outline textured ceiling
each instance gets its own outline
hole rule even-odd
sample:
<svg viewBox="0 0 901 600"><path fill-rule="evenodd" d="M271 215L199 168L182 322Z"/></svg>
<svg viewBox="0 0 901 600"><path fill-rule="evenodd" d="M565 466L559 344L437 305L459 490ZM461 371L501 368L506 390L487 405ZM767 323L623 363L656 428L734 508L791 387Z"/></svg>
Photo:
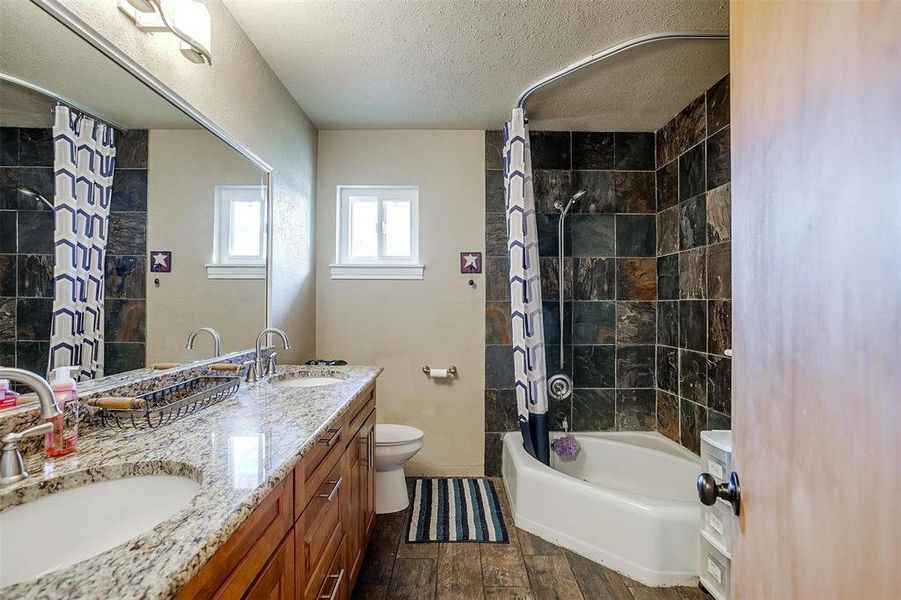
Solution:
<svg viewBox="0 0 901 600"><path fill-rule="evenodd" d="M536 80L586 56L636 36L665 30L728 31L728 1L720 0L462 0L225 0L226 5L307 114L319 128L499 128L521 91ZM728 71L728 42L695 42L665 42L631 51L588 69L532 96L526 106L533 129L648 130L657 128Z"/></svg>
<svg viewBox="0 0 901 600"><path fill-rule="evenodd" d="M0 72L17 77L61 95L101 118L109 119L127 128L144 129L187 129L200 128L195 122L170 103L34 4L24 1L0 0ZM0 88L0 124L7 125L48 127L52 125L48 108L43 109L43 119L40 99L30 93L6 85Z"/></svg>

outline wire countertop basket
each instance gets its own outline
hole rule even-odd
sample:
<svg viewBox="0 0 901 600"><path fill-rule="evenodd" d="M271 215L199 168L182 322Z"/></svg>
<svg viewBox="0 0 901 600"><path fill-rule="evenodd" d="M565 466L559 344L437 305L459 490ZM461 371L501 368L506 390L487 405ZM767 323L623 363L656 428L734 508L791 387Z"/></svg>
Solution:
<svg viewBox="0 0 901 600"><path fill-rule="evenodd" d="M200 376L134 397L136 400L143 401L144 405L138 408L128 409L99 408L98 413L103 426L117 426L121 428L133 428L137 429L154 428L167 424L220 402L238 391L241 381L241 377L207 376Z"/></svg>

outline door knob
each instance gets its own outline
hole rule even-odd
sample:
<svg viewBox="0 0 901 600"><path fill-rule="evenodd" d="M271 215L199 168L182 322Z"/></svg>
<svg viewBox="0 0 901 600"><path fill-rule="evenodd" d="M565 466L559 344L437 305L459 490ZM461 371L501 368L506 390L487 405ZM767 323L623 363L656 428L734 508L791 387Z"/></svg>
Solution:
<svg viewBox="0 0 901 600"><path fill-rule="evenodd" d="M711 506L715 503L717 498L721 498L727 501L732 505L734 514L738 516L740 512L740 503L741 495L738 475L733 471L730 475L728 482L717 485L715 478L708 473L702 473L697 480L697 486L698 496L701 502L707 506Z"/></svg>

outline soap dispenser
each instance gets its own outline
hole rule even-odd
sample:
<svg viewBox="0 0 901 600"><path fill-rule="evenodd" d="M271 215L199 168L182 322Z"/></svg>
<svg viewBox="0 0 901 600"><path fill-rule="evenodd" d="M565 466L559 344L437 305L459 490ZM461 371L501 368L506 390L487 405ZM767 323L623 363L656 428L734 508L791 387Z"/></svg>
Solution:
<svg viewBox="0 0 901 600"><path fill-rule="evenodd" d="M79 365L54 368L51 372L50 384L57 403L61 410L61 414L48 420L54 425L53 430L45 435L45 446L46 454L50 457L58 457L66 455L74 451L77 442L79 414L80 405L77 401L76 380L71 376L71 372L79 370Z"/></svg>

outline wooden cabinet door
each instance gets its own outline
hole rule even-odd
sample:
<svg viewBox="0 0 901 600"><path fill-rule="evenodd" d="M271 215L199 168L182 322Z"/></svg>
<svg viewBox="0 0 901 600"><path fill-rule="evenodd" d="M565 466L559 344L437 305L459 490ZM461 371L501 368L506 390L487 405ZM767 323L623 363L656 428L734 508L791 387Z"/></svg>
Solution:
<svg viewBox="0 0 901 600"><path fill-rule="evenodd" d="M374 521L374 434L375 412L372 411L360 428L355 437L355 442L348 450L350 466L349 477L352 482L352 497L351 516L347 547L348 569L351 583L355 582L365 554L366 547Z"/></svg>
<svg viewBox="0 0 901 600"><path fill-rule="evenodd" d="M361 544L364 550L372 531L375 520L375 435L376 413L374 409L363 426L360 433L361 443L368 452L365 456L366 460L361 469L361 494L360 498L361 506Z"/></svg>
<svg viewBox="0 0 901 600"><path fill-rule="evenodd" d="M294 558L295 548L294 532L293 527L287 536L286 536L257 579L251 586L243 597L248 600L293 600L295 593Z"/></svg>
<svg viewBox="0 0 901 600"><path fill-rule="evenodd" d="M740 532L733 547L732 577L734 598L851 599L898 598L901 593L901 511L897 500L901 485L901 365L898 348L901 332L901 174L901 2L731 2L731 34L733 333L733 468L741 479Z"/></svg>
<svg viewBox="0 0 901 600"><path fill-rule="evenodd" d="M348 479L350 483L350 505L348 513L349 521L346 543L347 572L350 576L350 581L354 583L362 562L364 550L360 533L362 529L361 510L360 512L361 484L360 474L362 462L358 444L355 440L347 450L348 458Z"/></svg>

